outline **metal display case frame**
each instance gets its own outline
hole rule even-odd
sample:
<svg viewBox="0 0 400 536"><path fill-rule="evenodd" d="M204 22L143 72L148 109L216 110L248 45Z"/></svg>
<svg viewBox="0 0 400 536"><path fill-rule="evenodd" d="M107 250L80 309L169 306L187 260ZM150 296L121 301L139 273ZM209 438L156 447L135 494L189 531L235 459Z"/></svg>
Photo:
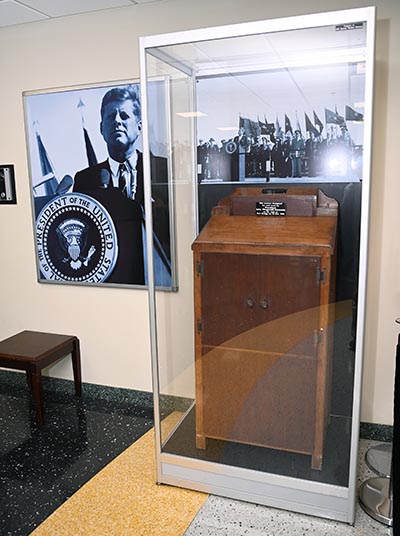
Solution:
<svg viewBox="0 0 400 536"><path fill-rule="evenodd" d="M140 57L145 189L145 202L147 234L149 293L150 336L153 376L157 478L158 483L178 486L237 499L350 523L354 522L355 512L362 371L366 292L371 160L373 83L375 27L375 7L367 7L340 11L283 18L144 37L140 39ZM155 112L149 109L147 98L147 86L154 80L160 81L163 76L162 65L182 74L187 85L187 102L189 106L190 135L188 154L191 160L188 166L192 212L186 222L192 224L191 235L193 241L199 232L198 195L198 170L196 158L197 124L201 110L196 109L196 80L199 75L212 76L205 66L203 73L196 62L196 44L212 43L244 38L281 32L305 31L326 27L332 27L343 34L362 26L365 30L365 44L355 57L360 53L365 66L363 148L362 186L359 243L358 286L355 360L351 420L349 467L347 485L336 485L321 481L266 472L168 452L164 446L170 435L165 436L161 426L164 390L160 384L166 363L160 363L160 349L164 343L165 332L163 304L159 303L153 279L153 257L151 243L152 230L151 211L152 200L150 178L150 139ZM171 181L174 185L178 182L173 174L178 163L174 162L174 128L170 128L169 150ZM177 111L176 106L165 120L171 126ZM256 65L260 58L255 56L250 70L262 69L262 65ZM184 414L192 410L195 402L189 398ZM180 276L183 267L178 255L178 271ZM178 242L181 222L177 221ZM188 50L193 50L193 57L189 60ZM153 61L157 62L157 70L151 67ZM169 75L165 74L165 84L169 83ZM175 210L179 209L179 201L175 200ZM223 68L227 68L228 58Z"/></svg>

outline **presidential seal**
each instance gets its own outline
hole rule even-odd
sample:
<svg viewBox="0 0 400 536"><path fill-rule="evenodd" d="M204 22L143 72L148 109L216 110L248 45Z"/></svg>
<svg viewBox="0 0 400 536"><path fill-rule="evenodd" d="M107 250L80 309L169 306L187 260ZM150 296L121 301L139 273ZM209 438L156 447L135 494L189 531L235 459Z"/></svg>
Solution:
<svg viewBox="0 0 400 536"><path fill-rule="evenodd" d="M36 221L36 239L38 260L41 279L73 282L98 283L105 282L115 266L118 254L118 248L117 237L113 222L107 210L95 199L86 195L74 193L56 197L46 204L41 211Z"/></svg>
<svg viewBox="0 0 400 536"><path fill-rule="evenodd" d="M231 140L226 143L225 148L226 153L230 155L234 154L237 150L237 145L235 141L233 140Z"/></svg>

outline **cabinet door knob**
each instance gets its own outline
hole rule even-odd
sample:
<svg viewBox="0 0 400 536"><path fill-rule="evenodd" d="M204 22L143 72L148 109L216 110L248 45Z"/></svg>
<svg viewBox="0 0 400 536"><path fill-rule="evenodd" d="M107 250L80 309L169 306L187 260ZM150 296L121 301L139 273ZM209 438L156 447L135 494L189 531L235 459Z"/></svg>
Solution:
<svg viewBox="0 0 400 536"><path fill-rule="evenodd" d="M260 300L259 304L262 309L267 309L269 305L267 299L265 298L261 300Z"/></svg>
<svg viewBox="0 0 400 536"><path fill-rule="evenodd" d="M254 298L253 300L250 296L248 299L247 297L246 304L248 308L253 308L255 304Z"/></svg>

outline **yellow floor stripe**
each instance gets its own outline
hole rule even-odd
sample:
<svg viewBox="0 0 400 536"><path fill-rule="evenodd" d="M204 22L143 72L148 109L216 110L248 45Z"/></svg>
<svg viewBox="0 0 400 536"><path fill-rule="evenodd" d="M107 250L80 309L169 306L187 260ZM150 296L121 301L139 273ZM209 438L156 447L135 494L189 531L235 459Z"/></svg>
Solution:
<svg viewBox="0 0 400 536"><path fill-rule="evenodd" d="M185 531L207 498L207 494L164 485L156 486L154 430L150 430L96 475L59 508L34 531L30 536L181 536ZM181 416L175 412L163 421L163 425L171 429Z"/></svg>

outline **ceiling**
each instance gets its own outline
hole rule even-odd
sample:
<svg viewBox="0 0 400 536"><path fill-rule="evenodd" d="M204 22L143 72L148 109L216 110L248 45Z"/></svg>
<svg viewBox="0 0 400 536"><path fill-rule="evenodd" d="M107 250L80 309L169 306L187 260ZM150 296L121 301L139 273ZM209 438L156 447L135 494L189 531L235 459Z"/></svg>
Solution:
<svg viewBox="0 0 400 536"><path fill-rule="evenodd" d="M65 16L108 9L120 7L160 2L164 0L0 0L0 27L8 26L50 19Z"/></svg>

